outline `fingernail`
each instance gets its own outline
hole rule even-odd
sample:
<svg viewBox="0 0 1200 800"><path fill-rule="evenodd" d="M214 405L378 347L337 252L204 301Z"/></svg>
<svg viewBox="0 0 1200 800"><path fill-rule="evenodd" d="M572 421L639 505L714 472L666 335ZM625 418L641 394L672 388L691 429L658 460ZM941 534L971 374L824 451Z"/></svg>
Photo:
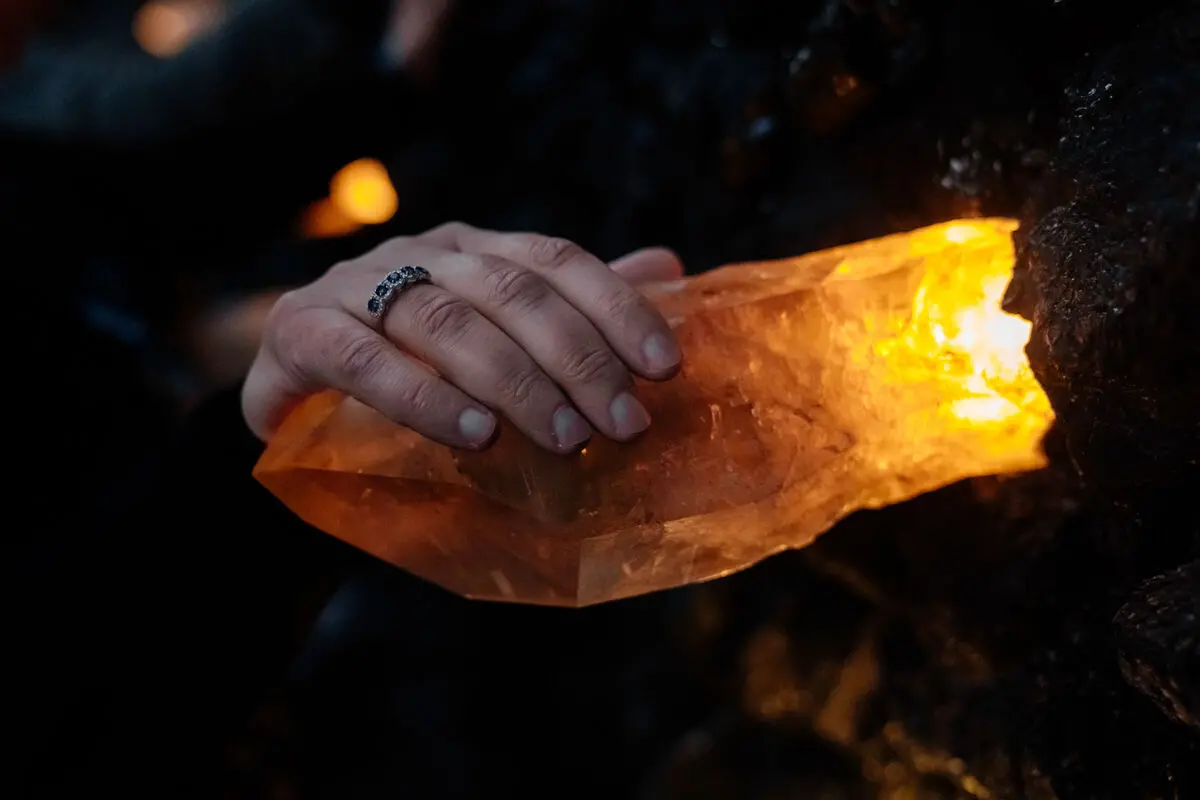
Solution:
<svg viewBox="0 0 1200 800"><path fill-rule="evenodd" d="M460 433L469 444L476 446L480 446L487 443L494 433L496 425L495 418L489 413L473 408L467 408L460 414L458 422Z"/></svg>
<svg viewBox="0 0 1200 800"><path fill-rule="evenodd" d="M572 451L589 440L592 434L592 428L576 410L569 406L562 406L554 413L553 420L554 435L560 448L565 451Z"/></svg>
<svg viewBox="0 0 1200 800"><path fill-rule="evenodd" d="M675 368L681 360L681 355L677 346L668 336L656 333L648 337L643 344L643 353L649 368L656 372L665 372Z"/></svg>
<svg viewBox="0 0 1200 800"><path fill-rule="evenodd" d="M650 416L646 409L633 395L626 392L619 395L612 401L610 412L618 434L623 437L632 437L644 431L650 424Z"/></svg>

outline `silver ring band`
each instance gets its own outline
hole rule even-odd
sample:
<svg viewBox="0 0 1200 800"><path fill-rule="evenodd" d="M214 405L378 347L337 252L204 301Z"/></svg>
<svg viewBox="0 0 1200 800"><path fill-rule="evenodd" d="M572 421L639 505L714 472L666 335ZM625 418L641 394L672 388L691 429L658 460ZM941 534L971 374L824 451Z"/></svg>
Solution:
<svg viewBox="0 0 1200 800"><path fill-rule="evenodd" d="M386 311L396 296L413 285L431 282L431 276L429 271L419 266L405 266L388 274L377 286L374 290L366 305L368 313L374 318L380 318Z"/></svg>

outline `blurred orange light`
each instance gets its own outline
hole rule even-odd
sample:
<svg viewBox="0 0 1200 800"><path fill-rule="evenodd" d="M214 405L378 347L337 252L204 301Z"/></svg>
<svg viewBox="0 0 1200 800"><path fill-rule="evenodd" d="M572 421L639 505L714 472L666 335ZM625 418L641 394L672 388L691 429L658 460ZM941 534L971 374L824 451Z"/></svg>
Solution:
<svg viewBox="0 0 1200 800"><path fill-rule="evenodd" d="M133 36L141 48L151 55L162 58L168 58L181 52L200 35L217 26L224 17L224 8L218 0L154 0L140 7L136 13L133 22Z"/></svg>
<svg viewBox="0 0 1200 800"><path fill-rule="evenodd" d="M379 224L387 221L395 214L398 204L398 198L385 167L375 159L360 159L345 166L335 174L330 183L330 199L340 212L350 219L361 224Z"/></svg>
<svg viewBox="0 0 1200 800"><path fill-rule="evenodd" d="M349 217L328 198L324 198L309 206L305 211L301 221L301 233L308 238L335 238L350 234L361 228L362 224Z"/></svg>

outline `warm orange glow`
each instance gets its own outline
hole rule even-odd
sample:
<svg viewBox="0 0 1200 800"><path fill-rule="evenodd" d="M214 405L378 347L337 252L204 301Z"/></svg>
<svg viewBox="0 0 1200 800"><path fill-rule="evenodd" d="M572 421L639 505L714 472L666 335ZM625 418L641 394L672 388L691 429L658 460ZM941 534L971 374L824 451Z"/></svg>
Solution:
<svg viewBox="0 0 1200 800"><path fill-rule="evenodd" d="M347 235L360 229L362 224L346 215L330 198L324 198L309 206L305 211L301 221L301 233L308 238L333 238Z"/></svg>
<svg viewBox="0 0 1200 800"><path fill-rule="evenodd" d="M138 44L149 54L162 58L167 58L178 54L202 34L217 26L224 17L224 6L216 0L154 0L140 7L136 13L133 22L133 35Z"/></svg>
<svg viewBox="0 0 1200 800"><path fill-rule="evenodd" d="M388 221L397 211L398 198L385 167L375 159L359 159L340 169L330 182L330 197L333 203L344 216L360 224L378 224Z"/></svg>
<svg viewBox="0 0 1200 800"><path fill-rule="evenodd" d="M857 89L859 85L858 77L851 75L839 75L834 76L833 82L835 93L838 97L843 97L848 95Z"/></svg>
<svg viewBox="0 0 1200 800"><path fill-rule="evenodd" d="M1040 425L1053 417L1048 400L1033 375L1023 349L1031 334L1031 323L1001 310L1001 302L1012 271L1012 249L1007 232L990 222L961 221L940 229L930 229L925 235L941 236L955 244L970 244L976 259L932 260L914 299L911 316L901 334L876 344L876 352L886 358L894 381L926 379L932 374L941 384L945 398L942 410L966 424L987 424L1020 419L1031 425ZM914 236L915 253L932 244Z"/></svg>

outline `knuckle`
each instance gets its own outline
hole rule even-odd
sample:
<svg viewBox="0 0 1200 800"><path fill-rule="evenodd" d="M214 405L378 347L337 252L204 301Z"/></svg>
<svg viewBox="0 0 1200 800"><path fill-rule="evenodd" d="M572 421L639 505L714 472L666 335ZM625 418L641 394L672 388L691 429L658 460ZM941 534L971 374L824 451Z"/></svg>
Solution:
<svg viewBox="0 0 1200 800"><path fill-rule="evenodd" d="M564 238L535 236L529 244L528 252L530 262L537 266L548 269L557 269L579 258L584 252L579 246Z"/></svg>
<svg viewBox="0 0 1200 800"><path fill-rule="evenodd" d="M445 413L446 405L439 396L434 379L419 379L407 382L398 388L395 399L403 422L409 422L432 416L441 413Z"/></svg>
<svg viewBox="0 0 1200 800"><path fill-rule="evenodd" d="M411 319L418 329L444 346L460 340L471 327L475 319L476 313L472 307L464 301L450 294L429 292L416 299L411 314Z"/></svg>
<svg viewBox="0 0 1200 800"><path fill-rule="evenodd" d="M306 349L305 344L312 336L312 328L305 324L305 307L302 300L295 296L296 292L289 292L279 299L268 316L264 337L264 345L276 355L279 362L289 369L299 364Z"/></svg>
<svg viewBox="0 0 1200 800"><path fill-rule="evenodd" d="M340 279L360 268L360 266L357 260L347 260L336 263L327 270L323 277L333 279Z"/></svg>
<svg viewBox="0 0 1200 800"><path fill-rule="evenodd" d="M376 379L386 368L389 358L389 346L382 338L371 335L365 335L351 329L335 329L324 337L323 347L318 350L318 357L328 364L350 384L358 384Z"/></svg>
<svg viewBox="0 0 1200 800"><path fill-rule="evenodd" d="M483 281L487 301L490 306L503 309L528 310L542 304L550 293L550 286L539 276L504 259L488 256L482 258L485 270Z"/></svg>
<svg viewBox="0 0 1200 800"><path fill-rule="evenodd" d="M623 369L614 354L606 348L588 347L577 347L566 354L561 367L563 379L569 383L590 384L612 378Z"/></svg>
<svg viewBox="0 0 1200 800"><path fill-rule="evenodd" d="M362 258L370 257L373 263L386 268L390 271L391 266L397 262L402 262L405 251L411 246L409 240L405 237L394 237L379 244Z"/></svg>
<svg viewBox="0 0 1200 800"><path fill-rule="evenodd" d="M298 312L304 308L304 301L300 290L291 290L278 297L268 314L266 322L268 327L276 326L283 320Z"/></svg>
<svg viewBox="0 0 1200 800"><path fill-rule="evenodd" d="M450 221L441 224L429 230L426 234L457 234L465 231L471 228L466 223L459 221Z"/></svg>
<svg viewBox="0 0 1200 800"><path fill-rule="evenodd" d="M623 287L610 290L603 293L597 302L600 313L607 319L619 319L641 310L642 304L639 296L633 290Z"/></svg>
<svg viewBox="0 0 1200 800"><path fill-rule="evenodd" d="M534 397L545 384L546 380L540 371L530 364L524 364L509 369L501 373L496 383L496 387L500 394L514 404L520 406L528 405Z"/></svg>

